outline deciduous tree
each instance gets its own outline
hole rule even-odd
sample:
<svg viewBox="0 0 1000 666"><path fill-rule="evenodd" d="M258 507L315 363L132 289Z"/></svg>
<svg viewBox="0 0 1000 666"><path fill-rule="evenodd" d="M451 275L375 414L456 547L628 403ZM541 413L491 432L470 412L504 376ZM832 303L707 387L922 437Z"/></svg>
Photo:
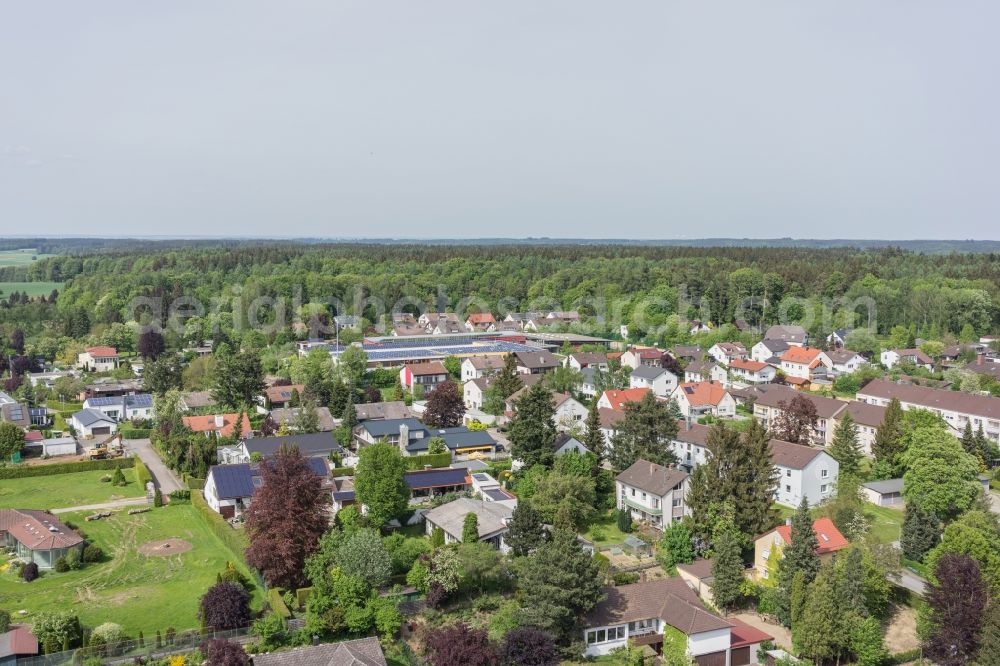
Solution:
<svg viewBox="0 0 1000 666"><path fill-rule="evenodd" d="M378 443L361 449L355 477L355 489L358 502L367 507L367 517L372 525L379 526L400 515L407 509L410 494L410 490L404 479L406 464L397 448L387 443Z"/></svg>
<svg viewBox="0 0 1000 666"><path fill-rule="evenodd" d="M247 562L258 569L268 584L291 588L304 585L306 578L304 572L305 561L316 549L320 539L329 526L328 507L332 498L323 485L323 480L314 473L296 447L283 448L274 457L259 465L262 484L254 493L253 500L246 511L246 530L250 545L246 552Z"/></svg>
<svg viewBox="0 0 1000 666"><path fill-rule="evenodd" d="M249 626L251 617L250 606L250 597L248 593L242 586L228 582L221 582L210 587L202 597L200 601L201 618L206 626L218 631L242 628Z"/></svg>
<svg viewBox="0 0 1000 666"><path fill-rule="evenodd" d="M392 565L391 558L381 538L375 531L368 529L359 529L344 538L343 542L336 552L336 563L344 574L360 578L373 588L377 588L386 584L392 574Z"/></svg>
<svg viewBox="0 0 1000 666"><path fill-rule="evenodd" d="M982 626L989 597L989 590L976 561L966 555L945 555L935 564L934 575L935 581L928 586L925 596L930 612L931 628L923 644L924 654L941 666L958 666L966 664L975 657L979 646L979 631Z"/></svg>
<svg viewBox="0 0 1000 666"><path fill-rule="evenodd" d="M551 636L545 632L532 627L518 627L507 633L503 640L502 653L503 662L511 666L557 666L561 661L558 651Z"/></svg>
<svg viewBox="0 0 1000 666"><path fill-rule="evenodd" d="M208 666L249 666L250 660L242 645L222 638L215 638L203 643L200 648Z"/></svg>
<svg viewBox="0 0 1000 666"><path fill-rule="evenodd" d="M221 345L215 355L217 362L215 370L215 379L212 393L215 400L221 405L236 408L248 406L254 404L257 398L265 390L264 374L259 354L255 350L232 351L225 345Z"/></svg>
<svg viewBox="0 0 1000 666"><path fill-rule="evenodd" d="M903 496L908 502L945 520L969 508L982 491L977 478L978 468L974 458L965 452L958 440L947 432L943 426L918 427L908 435L910 443L901 459L905 465Z"/></svg>
<svg viewBox="0 0 1000 666"><path fill-rule="evenodd" d="M772 436L777 439L794 443L810 444L812 437L812 433L818 417L815 404L804 395L796 395L790 400L782 400L778 402L779 414L775 419L772 428Z"/></svg>
<svg viewBox="0 0 1000 666"><path fill-rule="evenodd" d="M669 447L670 442L676 437L678 430L677 420L671 415L668 404L656 399L650 390L639 402L625 404L625 415L618 424L609 459L613 468L618 471L626 469L640 459L662 465L668 465L676 462L676 457Z"/></svg>
<svg viewBox="0 0 1000 666"><path fill-rule="evenodd" d="M165 350L165 342L162 334L157 330L153 328L148 328L139 335L137 349L140 356L148 360L155 360L161 356Z"/></svg>
<svg viewBox="0 0 1000 666"><path fill-rule="evenodd" d="M461 426L465 412L464 402L457 385L449 379L438 385L430 394L427 399L426 409L423 417L424 423L432 427L445 428Z"/></svg>
<svg viewBox="0 0 1000 666"><path fill-rule="evenodd" d="M461 622L429 631L424 642L432 666L500 666L500 654L497 645L490 640L487 631L482 629L473 629Z"/></svg>

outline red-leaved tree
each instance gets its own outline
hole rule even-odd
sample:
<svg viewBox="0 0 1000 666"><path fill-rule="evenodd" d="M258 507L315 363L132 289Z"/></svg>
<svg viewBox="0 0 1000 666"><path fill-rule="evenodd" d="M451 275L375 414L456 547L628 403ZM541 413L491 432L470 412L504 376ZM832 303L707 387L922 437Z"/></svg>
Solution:
<svg viewBox="0 0 1000 666"><path fill-rule="evenodd" d="M328 505L332 502L330 493L323 488L323 480L313 473L293 441L291 448L282 447L274 457L262 463L260 467L261 487L254 492L251 503L246 512L246 531L250 545L246 551L247 562L258 570L269 585L292 588L304 586L308 582L303 570L306 558L314 553L321 536L329 527Z"/></svg>
<svg viewBox="0 0 1000 666"><path fill-rule="evenodd" d="M465 408L462 396L456 384L449 380L441 383L429 394L423 420L429 426L443 428L461 426L465 412Z"/></svg>
<svg viewBox="0 0 1000 666"><path fill-rule="evenodd" d="M165 350L165 344L164 337L157 331L150 328L141 333L138 340L138 352L144 359L153 360L157 359Z"/></svg>
<svg viewBox="0 0 1000 666"><path fill-rule="evenodd" d="M501 662L498 648L490 639L485 629L473 629L462 623L456 623L429 632L424 641L432 666L498 666Z"/></svg>
<svg viewBox="0 0 1000 666"><path fill-rule="evenodd" d="M225 630L241 628L249 625L251 616L249 594L242 586L228 582L222 582L214 585L208 589L201 599L200 604L201 616L206 626L216 630Z"/></svg>
<svg viewBox="0 0 1000 666"><path fill-rule="evenodd" d="M941 557L933 572L938 583L929 585L926 594L926 600L931 612L932 628L923 645L924 655L940 666L960 666L968 663L976 656L979 640L978 635L990 596L990 592L982 576L979 564L967 555L951 554Z"/></svg>
<svg viewBox="0 0 1000 666"><path fill-rule="evenodd" d="M557 666L561 661L558 651L552 638L547 632L531 627L521 627L512 630L505 635L503 643L503 663L515 666Z"/></svg>
<svg viewBox="0 0 1000 666"><path fill-rule="evenodd" d="M251 663L249 657L241 645L221 638L216 638L201 644L200 650L205 657L208 666L247 666Z"/></svg>
<svg viewBox="0 0 1000 666"><path fill-rule="evenodd" d="M818 418L816 404L803 395L796 395L789 401L782 400L777 403L780 411L771 428L771 434L775 439L809 445L812 435L812 430Z"/></svg>

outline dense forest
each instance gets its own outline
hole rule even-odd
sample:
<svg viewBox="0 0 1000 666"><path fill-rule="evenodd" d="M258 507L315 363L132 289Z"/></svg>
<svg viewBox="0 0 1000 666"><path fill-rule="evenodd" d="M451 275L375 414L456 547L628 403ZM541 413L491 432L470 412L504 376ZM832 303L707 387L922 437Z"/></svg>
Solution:
<svg viewBox="0 0 1000 666"><path fill-rule="evenodd" d="M133 318L130 302L137 297L163 297L164 311L150 315L167 324L168 307L183 296L204 306L196 322L222 328L228 337L244 328L252 302L263 296L274 300L256 313L261 321L272 322L284 315L287 330L268 331L270 338L291 339L291 316L328 318L332 314L360 314L376 325L389 309L492 310L495 314L545 308L580 311L584 318L581 332L618 337L620 324L628 324L631 337L676 344L690 337L684 321L699 318L720 326L740 317L758 328L774 323L801 322L817 334L835 327L871 325L880 336L901 325L913 328L917 336L937 339L996 331L1000 316L1000 253L918 254L898 248L860 249L629 246L625 245L518 245L472 246L193 241L184 247L157 244L110 246L88 252L71 252L0 270L0 281L46 281L63 284L57 293L43 298L4 293L0 324L6 336L19 325L38 351L49 357L61 338L78 340L109 325Z"/></svg>

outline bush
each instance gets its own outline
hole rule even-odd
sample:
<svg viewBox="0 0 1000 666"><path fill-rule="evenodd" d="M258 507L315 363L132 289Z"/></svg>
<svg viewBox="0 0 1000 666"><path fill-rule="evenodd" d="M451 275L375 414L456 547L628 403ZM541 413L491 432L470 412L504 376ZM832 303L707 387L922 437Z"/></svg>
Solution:
<svg viewBox="0 0 1000 666"><path fill-rule="evenodd" d="M120 487L127 485L127 481L121 468L120 467L116 467L113 474L111 483L115 486Z"/></svg>
<svg viewBox="0 0 1000 666"><path fill-rule="evenodd" d="M4 610L0 609L0 634L4 633L9 630L11 623L11 616L9 611Z"/></svg>
<svg viewBox="0 0 1000 666"><path fill-rule="evenodd" d="M79 548L74 548L69 550L64 558L66 564L69 570L77 570L81 568L83 563L81 557L81 553Z"/></svg>
<svg viewBox="0 0 1000 666"><path fill-rule="evenodd" d="M218 576L218 582L227 582L236 584L249 591L253 586L249 579L239 570L234 562L228 560L226 567Z"/></svg>
<svg viewBox="0 0 1000 666"><path fill-rule="evenodd" d="M180 489L172 491L169 495L171 501L184 502L190 501L191 495L191 491L186 489Z"/></svg>
<svg viewBox="0 0 1000 666"><path fill-rule="evenodd" d="M153 507L162 507L163 503L162 494L159 488L154 489L153 502Z"/></svg>
<svg viewBox="0 0 1000 666"><path fill-rule="evenodd" d="M83 561L89 563L93 563L102 561L104 557L104 551L98 546L93 544L89 544L84 548L83 555Z"/></svg>
<svg viewBox="0 0 1000 666"><path fill-rule="evenodd" d="M624 533L630 533L633 529L633 523L630 509L625 509L617 510L617 526L619 530Z"/></svg>
<svg viewBox="0 0 1000 666"><path fill-rule="evenodd" d="M200 650L205 657L207 666L246 666L250 664L250 658L240 644L228 641L222 638L216 638L201 644Z"/></svg>
<svg viewBox="0 0 1000 666"><path fill-rule="evenodd" d="M330 469L330 477L339 477L348 476L353 477L355 473L355 469L352 467L338 467Z"/></svg>
<svg viewBox="0 0 1000 666"><path fill-rule="evenodd" d="M287 619L291 617L292 613L291 612L285 603L280 588L274 587L268 590L267 598L271 609L274 614L283 619Z"/></svg>
<svg viewBox="0 0 1000 666"><path fill-rule="evenodd" d="M110 459L60 463L41 465L19 465L0 468L0 480L41 476L49 476L73 473L85 471L106 470L113 470L117 467L123 466L127 468L131 465L139 464L139 459L136 457L123 460L119 459Z"/></svg>
<svg viewBox="0 0 1000 666"><path fill-rule="evenodd" d="M142 486L145 487L148 482L152 482L152 476L145 464L138 457L134 457L134 466L138 483Z"/></svg>
<svg viewBox="0 0 1000 666"><path fill-rule="evenodd" d="M31 582L39 577L38 565L33 562L27 562L24 566L21 572L22 579L26 582Z"/></svg>
<svg viewBox="0 0 1000 666"><path fill-rule="evenodd" d="M112 480L112 476L107 474L100 476L100 482L105 483L110 483Z"/></svg>
<svg viewBox="0 0 1000 666"><path fill-rule="evenodd" d="M613 575L613 581L615 586L619 586L632 584L638 582L639 578L639 574L635 572L615 572Z"/></svg>
<svg viewBox="0 0 1000 666"><path fill-rule="evenodd" d="M445 452L437 454L424 454L413 456L408 456L404 458L408 470L420 470L427 466L434 468L446 467L451 464L451 452Z"/></svg>
<svg viewBox="0 0 1000 666"><path fill-rule="evenodd" d="M129 429L121 429L119 432L123 439L129 440L142 439L148 439L153 431L151 429L131 428Z"/></svg>
<svg viewBox="0 0 1000 666"><path fill-rule="evenodd" d="M225 630L241 628L249 625L251 617L250 604L250 597L247 591L242 587L233 583L224 582L213 585L202 597L200 602L201 618L206 626L216 630Z"/></svg>

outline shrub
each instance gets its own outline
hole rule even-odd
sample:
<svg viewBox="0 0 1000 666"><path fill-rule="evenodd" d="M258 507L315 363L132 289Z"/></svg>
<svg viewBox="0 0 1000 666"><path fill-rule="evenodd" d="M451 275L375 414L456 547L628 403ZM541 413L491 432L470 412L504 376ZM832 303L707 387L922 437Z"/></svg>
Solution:
<svg viewBox="0 0 1000 666"><path fill-rule="evenodd" d="M639 574L635 572L615 572L613 575L614 586L619 586L632 584L638 582L639 578Z"/></svg>
<svg viewBox="0 0 1000 666"><path fill-rule="evenodd" d="M339 477L348 476L353 477L355 473L354 467L335 467L330 470L330 476L335 477Z"/></svg>
<svg viewBox="0 0 1000 666"><path fill-rule="evenodd" d="M200 649L206 660L207 666L246 666L250 665L250 659L243 647L237 643L231 642L221 638L216 638L202 644Z"/></svg>
<svg viewBox="0 0 1000 666"><path fill-rule="evenodd" d="M22 579L26 582L31 582L39 577L38 565L33 562L27 562L24 566L21 572Z"/></svg>
<svg viewBox="0 0 1000 666"><path fill-rule="evenodd" d="M77 570L81 568L83 563L81 557L80 549L76 548L73 548L66 553L65 560L68 569L73 570Z"/></svg>
<svg viewBox="0 0 1000 666"><path fill-rule="evenodd" d="M136 477L139 484L144 487L147 483L152 481L152 476L145 464L138 457L134 457L134 462Z"/></svg>
<svg viewBox="0 0 1000 666"><path fill-rule="evenodd" d="M123 461L119 459L110 459L37 465L17 465L0 468L0 480L41 476L51 476L85 471L104 470L112 470L123 465L127 468L130 464L134 464L140 460L136 457Z"/></svg>
<svg viewBox="0 0 1000 666"><path fill-rule="evenodd" d="M65 556L57 558L54 564L54 571L61 573L69 571L69 567Z"/></svg>
<svg viewBox="0 0 1000 666"><path fill-rule="evenodd" d="M200 601L201 616L205 625L216 630L225 630L245 627L249 625L251 616L249 595L243 587L228 582L214 584L205 594Z"/></svg>
<svg viewBox="0 0 1000 666"><path fill-rule="evenodd" d="M83 561L89 563L100 562L104 557L104 552L99 546L92 544L88 544L83 551Z"/></svg>
<svg viewBox="0 0 1000 666"><path fill-rule="evenodd" d="M288 609L293 609L297 608L297 599L295 593L291 590L287 590L282 596L282 600Z"/></svg>
<svg viewBox="0 0 1000 666"><path fill-rule="evenodd" d="M105 483L110 483L112 480L112 476L107 474L100 476L100 482Z"/></svg>
<svg viewBox="0 0 1000 666"><path fill-rule="evenodd" d="M239 570L234 562L228 560L226 567L218 576L218 582L227 582L236 584L249 591L253 586L249 579Z"/></svg>
<svg viewBox="0 0 1000 666"><path fill-rule="evenodd" d="M632 518L630 509L622 509L617 511L617 526L619 530L624 533L628 533L632 532L633 528Z"/></svg>
<svg viewBox="0 0 1000 666"><path fill-rule="evenodd" d="M113 474L112 481L113 486L124 487L127 483L125 476L120 467L116 467Z"/></svg>
<svg viewBox="0 0 1000 666"><path fill-rule="evenodd" d="M172 491L169 495L171 501L183 502L190 501L191 495L191 491L188 489L180 489Z"/></svg>
<svg viewBox="0 0 1000 666"><path fill-rule="evenodd" d="M4 610L0 609L0 633L5 633L9 628L11 624L11 616L9 611Z"/></svg>
<svg viewBox="0 0 1000 666"><path fill-rule="evenodd" d="M162 494L159 488L154 489L153 502L154 507L162 507L163 503Z"/></svg>
<svg viewBox="0 0 1000 666"><path fill-rule="evenodd" d="M291 617L291 612L283 600L280 588L275 587L268 590L268 602L273 613L283 619L287 619Z"/></svg>
<svg viewBox="0 0 1000 666"><path fill-rule="evenodd" d="M106 622L96 627L90 635L90 646L105 646L112 647L129 639L122 626L118 624L110 622Z"/></svg>

